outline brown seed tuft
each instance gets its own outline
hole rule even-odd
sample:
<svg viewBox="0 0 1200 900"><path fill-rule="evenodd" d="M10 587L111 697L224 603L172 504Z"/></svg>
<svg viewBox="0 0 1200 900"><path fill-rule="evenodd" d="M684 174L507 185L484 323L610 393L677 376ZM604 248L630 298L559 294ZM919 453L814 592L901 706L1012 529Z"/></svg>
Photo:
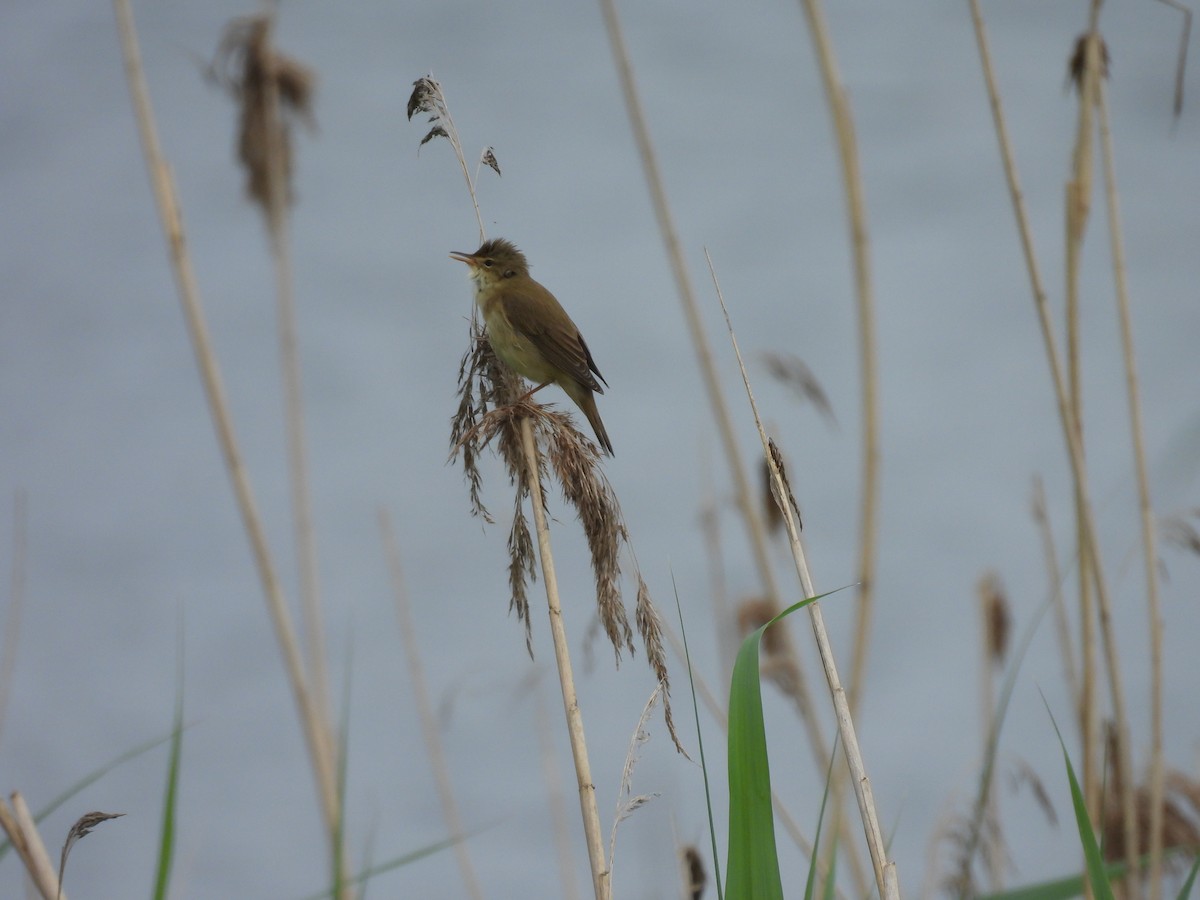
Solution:
<svg viewBox="0 0 1200 900"><path fill-rule="evenodd" d="M1085 68L1087 61L1087 50L1089 39L1093 36L1089 33L1083 33L1076 40L1068 64L1068 75L1069 81L1077 90L1081 90ZM1106 80L1109 76L1110 58L1109 52L1106 42L1098 35L1094 35L1099 44L1099 62L1100 66L1099 75Z"/></svg>
<svg viewBox="0 0 1200 900"><path fill-rule="evenodd" d="M977 590L981 605L981 612L985 633L985 641L992 663L998 667L1003 665L1007 653L1011 632L1011 616L1003 584L998 574L993 571L988 571L980 579L977 585Z"/></svg>
<svg viewBox="0 0 1200 900"><path fill-rule="evenodd" d="M708 878L703 859L697 847L689 844L684 847L681 853L685 894L692 900L701 900L706 886Z"/></svg>
<svg viewBox="0 0 1200 900"><path fill-rule="evenodd" d="M235 19L226 26L209 70L212 80L226 89L239 105L238 158L245 172L247 194L271 217L272 177L278 177L283 207L293 203L291 126L298 121L315 130L315 120L312 108L316 74L308 67L272 48L270 40L271 16L255 16Z"/></svg>

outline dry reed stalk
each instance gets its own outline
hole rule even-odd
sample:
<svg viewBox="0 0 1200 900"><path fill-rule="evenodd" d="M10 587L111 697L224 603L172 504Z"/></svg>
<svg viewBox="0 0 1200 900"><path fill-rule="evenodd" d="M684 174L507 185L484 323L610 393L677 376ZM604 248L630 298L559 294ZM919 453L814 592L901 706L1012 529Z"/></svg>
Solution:
<svg viewBox="0 0 1200 900"><path fill-rule="evenodd" d="M11 808L5 798L0 798L0 827L4 830L25 867L33 886L44 900L65 900L66 894L62 892L59 879L23 797L18 791L10 794Z"/></svg>
<svg viewBox="0 0 1200 900"><path fill-rule="evenodd" d="M1106 201L1118 314L1130 414L1130 426L1137 484L1149 625L1151 676L1150 704L1151 708L1151 738L1148 793L1149 811L1149 873L1150 900L1160 900L1163 888L1163 817L1165 782L1163 748L1163 624L1160 603L1155 525L1146 464L1141 408L1117 186L1110 114L1105 80L1100 78L1097 93Z"/></svg>
<svg viewBox="0 0 1200 900"><path fill-rule="evenodd" d="M548 606L551 631L576 775L579 798L596 900L608 900L611 896L611 880L606 861L594 786L591 775L581 714L569 654L569 649L558 589L537 461L539 457L530 420L524 417L519 425L537 537L540 563Z"/></svg>
<svg viewBox="0 0 1200 900"><path fill-rule="evenodd" d="M800 0L817 60L834 127L848 215L855 284L862 397L863 450L857 604L853 646L848 684L848 701L851 712L858 711L865 682L873 613L878 534L880 435L878 401L877 347L867 214L857 141L846 90L843 84L831 36L820 0ZM834 770L829 799L835 822L840 822L843 810L844 772L840 767ZM836 853L836 844L830 843L827 853Z"/></svg>
<svg viewBox="0 0 1200 900"><path fill-rule="evenodd" d="M332 847L340 831L341 814L331 736L332 732L309 688L304 663L239 448L187 248L181 212L170 170L162 154L141 61L136 29L129 0L113 0L129 85L145 158L189 332L217 437L249 540L264 593L267 608L279 644L313 768L321 811ZM350 896L349 889L342 884L338 899Z"/></svg>
<svg viewBox="0 0 1200 900"><path fill-rule="evenodd" d="M851 710L857 711L865 679L872 615L878 531L879 463L879 436L877 344L865 196L853 119L820 0L800 0L817 56L818 65L833 121L845 191L853 257L859 332L859 351L862 386L863 476L858 569L858 603L848 693ZM840 809L840 800L835 799L833 809Z"/></svg>
<svg viewBox="0 0 1200 900"><path fill-rule="evenodd" d="M656 218L674 278L705 388L734 486L735 499L744 524L755 564L765 592L779 611L781 595L771 566L765 527L758 511L755 492L741 456L728 406L717 375L712 352L687 270L642 106L614 0L599 0L615 62L625 104ZM828 763L827 744L817 717L810 715L801 718L818 771L825 771ZM807 680L801 669L795 687L800 708L815 710Z"/></svg>
<svg viewBox="0 0 1200 900"><path fill-rule="evenodd" d="M899 900L900 892L895 862L889 859L879 823L872 790L858 742L846 692L840 680L819 603L813 601L807 609L834 707L839 733L855 791L865 836L875 873L877 889L882 900ZM769 460L779 496L786 496L787 490L762 423L729 315L707 250L705 255L726 323L761 441L764 455ZM790 504L782 507L797 576L805 597L816 596L799 535L797 522Z"/></svg>
<svg viewBox="0 0 1200 900"><path fill-rule="evenodd" d="M1046 297L1033 248L1032 239L990 55L979 0L970 0L971 13L1005 172L1013 205L1054 390L1059 417L1063 430L1077 503L1082 513L1081 527L1086 543L1096 548L1096 530L1078 426L1073 415ZM1118 731L1118 769L1123 773L1121 803L1127 825L1131 825L1134 815L1129 733L1112 623L1110 597L1098 553L1092 553L1080 562L1088 567L1080 576L1092 578L1098 604L1099 622L1106 661L1111 698ZM1085 702L1089 691L1085 661L1084 692ZM1089 58L1098 57L1098 50L1089 50Z"/></svg>
<svg viewBox="0 0 1200 900"><path fill-rule="evenodd" d="M1093 188L1093 143L1096 138L1095 114L1101 82L1107 77L1108 51L1097 29L1102 0L1091 0L1087 32L1078 40L1070 65L1079 98L1080 109L1071 180L1067 186L1067 327L1070 421L1064 425L1075 432L1079 454L1076 478L1083 483L1087 480L1083 429L1081 355L1079 339L1079 266ZM1089 575L1093 584L1116 729L1116 764L1121 776L1119 799L1123 811L1128 872L1124 880L1128 898L1138 898L1136 839L1137 820L1132 769L1132 749L1109 601L1101 570L1100 550L1081 491L1076 490L1081 600L1091 606Z"/></svg>
<svg viewBox="0 0 1200 900"><path fill-rule="evenodd" d="M314 127L312 100L315 76L309 68L276 50L272 44L273 10L263 15L236 19L226 26L210 71L239 106L238 157L245 174L246 193L260 209L266 223L276 284L276 306L292 515L308 670L316 701L326 722L333 720L328 671L310 483L290 246L290 210L294 196L293 184L292 122L299 121ZM336 744L330 735L331 753L336 754Z"/></svg>
<svg viewBox="0 0 1200 900"><path fill-rule="evenodd" d="M480 900L484 896L468 853L464 830L455 799L447 762L420 655L420 647L412 617L408 594L404 580L399 548L388 512L381 508L378 512L379 525L391 578L402 644L412 690L417 706L418 718L433 772L435 786L446 824L453 842L453 849L468 896Z"/></svg>
<svg viewBox="0 0 1200 900"><path fill-rule="evenodd" d="M569 838L570 830L562 786L562 779L553 745L549 718L539 679L534 689L535 695L536 727L541 761L541 769L546 786L548 804L550 809L556 861L558 865L563 900L578 900L579 892L575 877Z"/></svg>

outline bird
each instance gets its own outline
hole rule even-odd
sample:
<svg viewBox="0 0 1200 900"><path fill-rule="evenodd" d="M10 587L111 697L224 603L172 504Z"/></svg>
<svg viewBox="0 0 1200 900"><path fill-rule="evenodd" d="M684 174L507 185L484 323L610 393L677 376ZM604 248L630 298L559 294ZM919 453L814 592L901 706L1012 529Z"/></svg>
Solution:
<svg viewBox="0 0 1200 900"><path fill-rule="evenodd" d="M612 445L597 408L594 394L603 394L608 384L601 374L578 328L551 292L531 277L526 257L512 242L497 237L484 242L475 253L453 251L449 256L468 265L474 286L474 298L482 314L493 351L502 362L536 385L522 400L551 384L557 384L586 416L600 445L610 456L614 455Z"/></svg>

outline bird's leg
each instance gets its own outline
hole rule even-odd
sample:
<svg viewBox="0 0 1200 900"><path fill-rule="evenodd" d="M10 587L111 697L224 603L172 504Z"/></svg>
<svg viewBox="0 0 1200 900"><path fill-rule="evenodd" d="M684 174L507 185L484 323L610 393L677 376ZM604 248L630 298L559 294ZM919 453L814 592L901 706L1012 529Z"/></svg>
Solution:
<svg viewBox="0 0 1200 900"><path fill-rule="evenodd" d="M512 406L519 406L543 388L552 383L549 380L538 385L527 392L512 404Z"/></svg>

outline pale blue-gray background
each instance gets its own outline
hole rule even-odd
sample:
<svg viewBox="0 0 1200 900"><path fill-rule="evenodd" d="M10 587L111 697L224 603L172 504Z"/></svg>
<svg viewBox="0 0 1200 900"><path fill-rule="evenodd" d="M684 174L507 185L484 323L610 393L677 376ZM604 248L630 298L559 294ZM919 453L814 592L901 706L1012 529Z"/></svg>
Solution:
<svg viewBox="0 0 1200 900"><path fill-rule="evenodd" d="M560 892L521 630L507 614L504 541L511 495L497 464L486 464L496 529L470 520L460 471L445 464L448 424L471 299L463 270L445 254L474 248L478 232L450 148L403 119L411 81L430 70L442 81L469 153L494 144L504 178L484 173L479 194L490 233L515 239L582 328L612 388L599 402L618 454L607 466L656 601L670 611L674 576L703 674L721 678L699 510L716 477L731 593L753 592L757 580L727 499L729 484L633 146L598 8L585 3L286 4L278 42L319 71L318 135L299 141L294 255L321 567L337 687L350 677L349 846L382 861L444 836L398 641L375 510L392 511L458 796L488 897L556 896ZM138 144L109 5L6 3L0 12L0 573L11 571L13 493L29 496L28 585L14 680L0 747L0 789L21 789L35 808L95 766L170 728L180 623L186 636L186 732L174 895L187 898L298 897L321 888L327 869L310 774L283 672L191 356ZM932 831L971 796L979 751L976 579L990 566L1002 573L1021 627L1047 596L1041 548L1028 512L1031 476L1044 475L1063 557L1070 557L1070 499L1061 437L965 3L830 4L829 18L857 121L870 221L878 316L883 469L878 606L860 736L906 894L918 893ZM765 412L789 455L818 588L854 580L860 461L856 332L843 199L827 111L798 6L675 1L623 5L628 40L681 234L748 457L757 445L702 259L710 248ZM1169 117L1178 16L1162 4L1125 0L1105 10L1121 191L1154 493L1162 513L1197 506L1200 166L1199 79L1178 126ZM271 274L262 230L232 163L233 108L198 73L226 22L244 5L137 3L145 65L165 149L180 188L189 243L252 481L294 597ZM1100 199L1085 250L1088 453L1112 583L1139 766L1148 746L1146 638L1126 408ZM1082 2L988 4L993 47L1048 290L1060 309L1062 206L1076 104L1064 88L1065 58L1086 17ZM161 750L113 772L42 825L53 854L74 817L90 809L126 812L75 848L65 887L77 898L141 897L150 887L166 761ZM662 795L621 828L615 882L618 897L677 897L674 839L706 843L700 770L672 753L658 718L634 788ZM1067 694L1048 622L1023 668L1001 754L1002 774L1028 759L1068 816L1061 760L1039 688L1070 735ZM615 673L603 649L579 686L602 813L610 822L626 746L652 682L640 658ZM1196 772L1196 560L1166 555L1168 762ZM1079 858L1069 826L1047 826L1031 798L1001 790L1017 881L1068 872ZM821 791L789 706L767 690L775 773L797 819L811 827ZM559 505L555 543L577 662L590 613L587 562L573 517ZM832 429L768 378L759 356L770 349L802 356L828 390L841 427ZM378 879L373 896L462 896L450 853ZM826 603L827 619L847 669L852 593ZM694 750L684 671L674 660L676 716ZM805 863L781 838L790 895L799 893ZM570 771L553 685L546 682L560 769ZM538 666L552 666L544 613L533 607ZM719 731L704 717L717 786L723 785ZM0 870L0 895L22 891L15 858ZM581 889L586 885L582 839L572 833ZM793 631L812 662L805 624Z"/></svg>

